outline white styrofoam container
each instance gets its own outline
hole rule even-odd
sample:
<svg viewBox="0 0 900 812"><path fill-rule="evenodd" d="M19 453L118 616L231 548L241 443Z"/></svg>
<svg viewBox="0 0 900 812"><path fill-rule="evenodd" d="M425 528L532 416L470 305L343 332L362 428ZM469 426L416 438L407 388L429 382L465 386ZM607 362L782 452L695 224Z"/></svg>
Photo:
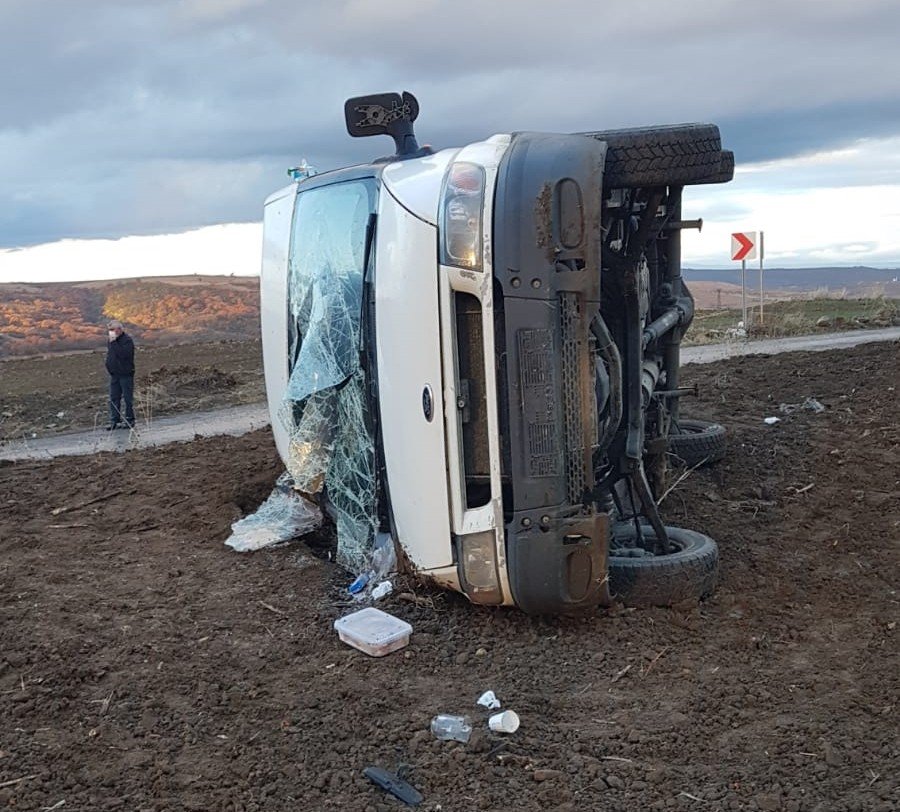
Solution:
<svg viewBox="0 0 900 812"><path fill-rule="evenodd" d="M412 632L412 625L374 607L368 607L338 619L333 623L341 641L374 657L380 657L407 646Z"/></svg>

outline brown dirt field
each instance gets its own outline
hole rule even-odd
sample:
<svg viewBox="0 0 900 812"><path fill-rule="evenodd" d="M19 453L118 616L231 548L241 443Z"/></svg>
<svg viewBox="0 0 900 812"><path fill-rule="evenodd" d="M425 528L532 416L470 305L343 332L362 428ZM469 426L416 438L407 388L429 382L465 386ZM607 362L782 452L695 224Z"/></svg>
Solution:
<svg viewBox="0 0 900 812"><path fill-rule="evenodd" d="M175 346L136 349L135 412L140 423L162 416L189 411L198 411L264 401L265 397L260 344L258 340L179 344ZM92 352L78 352L23 359L0 360L0 440L36 436L45 436L103 426L108 422L107 390L108 380L104 365L105 349Z"/></svg>
<svg viewBox="0 0 900 812"><path fill-rule="evenodd" d="M730 455L717 466L692 472L663 503L669 521L707 532L720 542L722 570L718 592L699 606L649 610L613 609L582 620L530 618L517 611L477 609L458 596L418 587L421 605L390 596L383 606L415 627L410 648L377 661L339 643L331 623L345 612L346 575L296 544L254 554L239 555L222 546L231 522L263 500L280 468L267 433L207 439L161 449L0 466L0 808L104 810L392 810L402 808L361 776L366 765L410 765L410 780L424 795L423 810L616 810L782 810L796 812L886 812L900 808L898 615L900 429L897 419L900 347L884 343L835 352L742 358L685 370L684 380L702 385L702 396L685 411L724 420L730 431ZM522 716L522 728L506 739L486 732L475 698L489 687ZM469 745L433 741L427 723L437 712L468 712L478 724ZM827 406L825 413L780 414L777 407L811 395ZM773 428L761 423L768 414L784 418Z"/></svg>

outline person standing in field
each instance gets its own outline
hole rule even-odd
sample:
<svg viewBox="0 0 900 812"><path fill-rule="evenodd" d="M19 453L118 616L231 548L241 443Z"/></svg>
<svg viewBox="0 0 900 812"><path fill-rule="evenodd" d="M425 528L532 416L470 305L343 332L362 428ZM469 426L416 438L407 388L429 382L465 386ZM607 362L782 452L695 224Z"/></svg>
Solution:
<svg viewBox="0 0 900 812"><path fill-rule="evenodd" d="M107 323L108 333L108 344L106 362L106 368L109 375L109 423L106 430L111 431L123 425L133 429L135 422L133 407L134 377L135 372L133 339L124 331L121 321L112 320ZM121 408L124 400L124 416Z"/></svg>

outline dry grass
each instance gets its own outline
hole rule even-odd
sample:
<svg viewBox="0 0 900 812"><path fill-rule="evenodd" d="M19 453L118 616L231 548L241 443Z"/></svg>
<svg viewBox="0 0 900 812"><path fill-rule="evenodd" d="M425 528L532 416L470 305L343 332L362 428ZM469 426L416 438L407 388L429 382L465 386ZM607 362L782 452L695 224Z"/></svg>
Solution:
<svg viewBox="0 0 900 812"><path fill-rule="evenodd" d="M809 334L824 331L852 329L870 329L900 324L900 300L884 297L861 299L815 297L811 299L771 302L764 306L764 322L760 326L758 302L748 309L749 334L753 337L780 337ZM687 344L715 343L728 337L728 330L736 328L741 318L741 309L699 310L685 340Z"/></svg>

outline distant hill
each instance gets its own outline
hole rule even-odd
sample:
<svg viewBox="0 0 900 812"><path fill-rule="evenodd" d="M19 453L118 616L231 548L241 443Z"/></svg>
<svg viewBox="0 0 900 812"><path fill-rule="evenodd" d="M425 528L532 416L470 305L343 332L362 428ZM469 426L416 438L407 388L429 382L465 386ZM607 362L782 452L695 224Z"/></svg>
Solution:
<svg viewBox="0 0 900 812"><path fill-rule="evenodd" d="M779 289L791 292L812 292L821 291L838 292L845 291L847 295L856 296L888 295L893 296L900 294L900 269L879 269L863 266L850 267L782 268L764 268L764 284L767 289ZM710 270L684 268L683 274L688 281L711 283L720 282L740 285L740 267L737 262L730 268ZM756 290L758 283L758 264L754 261L748 263L747 286Z"/></svg>
<svg viewBox="0 0 900 812"><path fill-rule="evenodd" d="M103 348L105 341L105 322L112 317L121 320L140 346L161 346L191 341L240 340L259 336L259 279L254 277L191 276L183 277L148 277L122 280L35 284L13 283L0 284L0 358L54 352ZM842 268L765 269L766 294L774 298L802 298L810 294L855 297L886 295L900 298L900 269ZM739 268L712 270L684 269L699 308L740 307L740 281ZM757 269L748 267L747 289L756 290Z"/></svg>
<svg viewBox="0 0 900 812"><path fill-rule="evenodd" d="M187 277L159 277L72 283L0 284L0 357L6 357L104 347L106 337L105 323L109 319L120 319L139 345L158 346L188 341L239 340L259 336L259 278L191 276Z"/></svg>

